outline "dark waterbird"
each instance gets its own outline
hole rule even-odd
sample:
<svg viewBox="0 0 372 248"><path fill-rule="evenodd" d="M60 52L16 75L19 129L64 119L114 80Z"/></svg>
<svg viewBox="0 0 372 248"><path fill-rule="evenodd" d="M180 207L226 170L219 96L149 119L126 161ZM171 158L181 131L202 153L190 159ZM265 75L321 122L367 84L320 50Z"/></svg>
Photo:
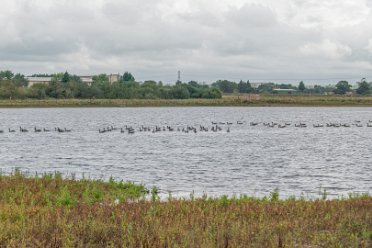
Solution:
<svg viewBox="0 0 372 248"><path fill-rule="evenodd" d="M20 125L20 132L25 133L23 132L28 132L28 130L24 128L23 129Z"/></svg>
<svg viewBox="0 0 372 248"><path fill-rule="evenodd" d="M58 127L54 129L56 130L54 131L61 133L62 133L66 132L62 129Z"/></svg>
<svg viewBox="0 0 372 248"><path fill-rule="evenodd" d="M34 127L34 131L37 133L42 132L42 130L40 129L36 129L38 128Z"/></svg>

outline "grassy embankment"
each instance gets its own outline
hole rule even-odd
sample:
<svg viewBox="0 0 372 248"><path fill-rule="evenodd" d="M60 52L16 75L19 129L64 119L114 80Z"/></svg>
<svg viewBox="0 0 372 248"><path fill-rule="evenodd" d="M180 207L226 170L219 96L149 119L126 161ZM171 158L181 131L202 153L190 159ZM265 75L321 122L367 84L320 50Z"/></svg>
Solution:
<svg viewBox="0 0 372 248"><path fill-rule="evenodd" d="M188 99L184 100L144 99L77 99L60 99L34 100L30 99L20 100L0 100L0 108L17 107L125 107L170 106L372 106L372 97L333 96L262 96L258 99L254 99L244 95L240 96L233 95L231 96L225 96L221 99Z"/></svg>
<svg viewBox="0 0 372 248"><path fill-rule="evenodd" d="M10 176L0 176L0 247L172 247L372 247L372 198L367 196L336 200L312 200L294 199L280 200L278 193L274 192L268 197L258 199L246 197L232 198L223 197L216 199L204 198L184 200L171 198L167 201L159 201L155 192L150 193L143 187L134 184L110 181L106 182L90 180L72 180L64 179L59 175L46 175L30 178L17 172ZM148 200L143 199L149 193Z"/></svg>

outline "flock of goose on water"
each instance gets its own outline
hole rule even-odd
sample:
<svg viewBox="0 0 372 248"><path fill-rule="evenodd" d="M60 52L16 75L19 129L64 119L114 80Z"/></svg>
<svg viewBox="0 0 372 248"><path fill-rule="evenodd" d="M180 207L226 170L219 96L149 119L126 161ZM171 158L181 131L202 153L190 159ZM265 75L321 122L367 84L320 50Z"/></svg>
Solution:
<svg viewBox="0 0 372 248"><path fill-rule="evenodd" d="M117 128L113 126L109 126L98 130L98 133L106 133L116 131L120 131L120 133L134 134L136 132L149 132L153 133L164 132L181 132L186 133L209 132L217 132L224 131L228 133L231 131L230 127L235 124L238 125L243 125L246 123L241 121L237 121L236 123L230 122L211 122L211 126L198 125L196 126L176 126L176 127L167 125L165 126L155 126L153 127L141 125L140 127L135 128L132 126L127 125L121 128ZM273 128L285 128L289 127L304 128L311 127L316 128L331 127L336 128L365 127L372 127L372 120L370 120L365 124L357 120L352 123L346 123L334 122L310 124L305 123L301 122L292 124L288 122L284 123L272 122L250 122L248 125L252 127L261 126ZM69 133L73 131L71 129L56 127L53 129L43 128L39 128L35 127L31 129L27 129L21 126L20 125L19 130L20 133L36 132L34 133L48 132ZM15 133L16 129L7 128L9 133ZM0 134L7 132L0 129Z"/></svg>
<svg viewBox="0 0 372 248"><path fill-rule="evenodd" d="M147 126L143 126L143 125L136 129L134 127L126 125L124 128L119 129L112 126L101 129L98 130L99 133L103 133L110 132L118 130L122 133L134 134L136 132L149 132L153 133L166 132L179 132L188 133L207 132L211 131L212 132L217 132L225 130L226 132L230 132L230 126L224 129L221 125L216 124L210 127L209 127L201 125L197 126L187 126L179 127L181 126L176 127L168 126L157 126L153 127Z"/></svg>
<svg viewBox="0 0 372 248"><path fill-rule="evenodd" d="M111 126L104 128L98 130L99 133L105 133L115 131L119 131L122 133L134 134L136 132L150 132L154 133L163 132L181 132L186 133L209 132L209 131L214 132L225 131L229 133L232 130L229 128L236 123L231 122L211 122L212 126L205 126L201 125L193 126L178 126L174 127L170 126L158 126L152 127L143 125L139 127L135 128L127 125L123 128L116 128ZM252 127L259 126L283 128L289 127L291 126L299 128L304 128L311 127L311 125L302 122L291 124L293 123L259 122L251 122L248 124ZM316 124L312 124L313 128L332 127L338 128L343 127L372 127L372 120L366 124L362 124L361 121L356 121L352 124L348 123L343 123L331 122L323 124L318 123ZM237 121L236 125L244 125L245 123L241 121Z"/></svg>
<svg viewBox="0 0 372 248"><path fill-rule="evenodd" d="M73 131L71 129L56 127L55 126L54 130L46 128L38 128L35 126L34 128L30 129L28 129L24 127L20 126L19 128L19 132L22 133L34 132L37 133L46 132L50 132L54 131L60 133L69 133ZM15 133L16 131L16 129L14 129L8 128L8 132L11 133ZM4 130L0 130L0 133L4 133L5 132Z"/></svg>
<svg viewBox="0 0 372 248"><path fill-rule="evenodd" d="M372 127L372 120L370 120L365 124L361 123L361 121L354 121L354 123L346 123L334 122L320 123L312 124L312 127L315 128L330 127L339 128L344 127L349 128L353 126L358 127ZM309 125L305 123L301 122L293 124L291 123L286 123L266 122L250 122L250 126L256 126L260 125L260 124L264 126L273 128L276 127L280 128L284 128L292 126L300 128L307 128Z"/></svg>

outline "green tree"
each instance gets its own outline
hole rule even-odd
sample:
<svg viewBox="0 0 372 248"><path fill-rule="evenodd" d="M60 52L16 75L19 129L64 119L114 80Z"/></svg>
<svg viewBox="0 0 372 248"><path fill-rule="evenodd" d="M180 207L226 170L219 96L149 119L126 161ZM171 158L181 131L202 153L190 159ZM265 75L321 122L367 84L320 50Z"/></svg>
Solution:
<svg viewBox="0 0 372 248"><path fill-rule="evenodd" d="M264 83L260 85L259 85L257 89L258 92L261 93L271 93L269 94L273 93L273 89L277 87L276 86L274 83Z"/></svg>
<svg viewBox="0 0 372 248"><path fill-rule="evenodd" d="M172 87L172 94L174 99L186 99L190 98L190 93L187 88L183 85L176 85Z"/></svg>
<svg viewBox="0 0 372 248"><path fill-rule="evenodd" d="M309 89L308 88L308 92L311 94L314 94L321 95L326 93L326 91L325 87L324 87L320 85L314 85L314 87Z"/></svg>
<svg viewBox="0 0 372 248"><path fill-rule="evenodd" d="M359 84L359 86L357 90L356 89L357 94L364 95L369 95L371 92L371 87L369 83L368 83L364 80L362 80Z"/></svg>
<svg viewBox="0 0 372 248"><path fill-rule="evenodd" d="M61 82L56 80L54 77L51 82L49 84L47 89L46 90L46 94L51 97L54 98L64 98L63 92L64 88Z"/></svg>
<svg viewBox="0 0 372 248"><path fill-rule="evenodd" d="M241 80L238 85L237 88L238 88L238 92L241 93L248 93L248 84L244 82Z"/></svg>
<svg viewBox="0 0 372 248"><path fill-rule="evenodd" d="M247 93L252 93L254 90L249 80L247 80Z"/></svg>
<svg viewBox="0 0 372 248"><path fill-rule="evenodd" d="M336 85L336 89L334 91L335 94L343 95L350 91L351 87L347 81L339 81Z"/></svg>
<svg viewBox="0 0 372 248"><path fill-rule="evenodd" d="M12 71L8 70L4 70L6 71L0 71L0 80L1 80L5 79L10 80L12 79L14 75Z"/></svg>
<svg viewBox="0 0 372 248"><path fill-rule="evenodd" d="M100 74L93 77L93 82L92 87L95 87L99 89L101 91L97 91L95 92L100 92L99 97L107 98L109 98L112 85L110 84L108 76L105 74ZM96 96L97 97L98 99L98 96ZM104 95L101 95L102 94Z"/></svg>
<svg viewBox="0 0 372 248"><path fill-rule="evenodd" d="M129 72L125 72L123 75L123 80L124 82L128 82L135 81L135 79L133 75Z"/></svg>
<svg viewBox="0 0 372 248"><path fill-rule="evenodd" d="M213 84L213 86L218 88L219 89L224 93L234 93L235 89L236 91L238 87L236 83L226 80L219 80Z"/></svg>
<svg viewBox="0 0 372 248"><path fill-rule="evenodd" d="M191 80L193 81L189 81L188 84L189 85L194 87L198 87L199 85L197 81Z"/></svg>
<svg viewBox="0 0 372 248"><path fill-rule="evenodd" d="M209 88L209 89L205 91L202 95L202 98L217 99L218 99L222 98L222 94L220 90L216 88Z"/></svg>
<svg viewBox="0 0 372 248"><path fill-rule="evenodd" d="M27 97L31 98L42 99L46 98L46 93L48 86L49 85L44 84L36 83L38 84L34 84L29 88L28 92Z"/></svg>
<svg viewBox="0 0 372 248"><path fill-rule="evenodd" d="M68 72L66 71L63 75L62 80L60 80L64 83L66 83L70 81L70 76Z"/></svg>
<svg viewBox="0 0 372 248"><path fill-rule="evenodd" d="M91 87L85 84L79 84L78 88L79 88L78 92L79 92L77 97L85 99L100 98L104 98L104 96L103 91L99 88L93 85Z"/></svg>
<svg viewBox="0 0 372 248"><path fill-rule="evenodd" d="M300 82L298 87L299 91L304 92L306 88L302 80L301 82Z"/></svg>
<svg viewBox="0 0 372 248"><path fill-rule="evenodd" d="M12 82L18 87L27 87L28 83L28 81L29 80L25 79L25 76L21 74L17 73L17 75L16 73L12 79Z"/></svg>

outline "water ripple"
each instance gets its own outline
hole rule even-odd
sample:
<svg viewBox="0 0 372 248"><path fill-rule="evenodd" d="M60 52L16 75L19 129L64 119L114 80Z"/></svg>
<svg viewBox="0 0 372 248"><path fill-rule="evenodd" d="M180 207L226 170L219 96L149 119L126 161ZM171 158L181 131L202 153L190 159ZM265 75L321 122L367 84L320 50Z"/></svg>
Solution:
<svg viewBox="0 0 372 248"><path fill-rule="evenodd" d="M0 168L3 173L8 173L17 168L30 173L59 171L67 175L75 174L78 179L84 177L106 179L110 177L142 183L149 187L158 186L166 195L169 191L178 196L188 196L193 190L197 196L205 192L214 196L225 194L246 194L258 196L266 195L277 187L283 196L303 196L318 197L325 188L330 196L345 195L350 192L372 192L372 158L370 151L372 136L372 129L352 127L348 128L311 128L313 123L333 122L338 123L350 123L357 119L366 124L372 117L372 108L198 108L130 108L48 109L2 109L0 113L0 130L17 129L21 125L31 130L35 126L44 128L64 127L73 129L73 133L6 133L0 134ZM243 121L243 125L231 125L231 132L205 133L159 132L161 133L138 132L130 136L119 131L101 134L97 130L102 127L132 125L136 127L161 125L184 126L211 125L211 121L222 122L229 122ZM250 126L249 122L308 123L309 128L268 128L261 125L254 127Z"/></svg>

